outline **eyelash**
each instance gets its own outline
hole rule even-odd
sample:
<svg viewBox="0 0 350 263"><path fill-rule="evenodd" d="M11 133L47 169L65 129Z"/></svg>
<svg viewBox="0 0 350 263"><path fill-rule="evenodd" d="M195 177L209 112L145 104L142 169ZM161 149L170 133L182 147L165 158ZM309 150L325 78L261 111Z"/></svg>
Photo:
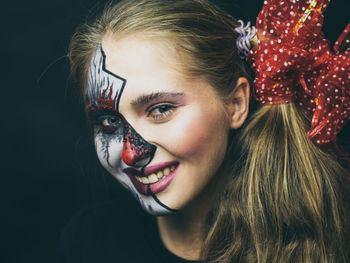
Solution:
<svg viewBox="0 0 350 263"><path fill-rule="evenodd" d="M95 125L99 127L102 133L107 134L113 134L120 129L120 128L122 124L121 120L118 116L112 115L99 115L101 116L96 116L95 121Z"/></svg>
<svg viewBox="0 0 350 263"><path fill-rule="evenodd" d="M120 128L121 124L121 120L117 120L120 118L114 114L107 111L108 112L101 112L96 114L92 114L92 116L91 116L94 121L94 125L99 128L101 132L108 135L109 134L114 134ZM147 117L150 118L155 121L163 121L173 113L176 106L168 104L160 104L149 107L146 111L147 113ZM154 113L155 111L159 111L159 113ZM116 118L116 120L112 121L113 118ZM160 112L160 110L164 111L165 112ZM115 123L111 123L111 122L111 121ZM118 122L117 124L116 121L118 121ZM107 121L107 126L106 124Z"/></svg>
<svg viewBox="0 0 350 263"><path fill-rule="evenodd" d="M148 109L147 112L147 117L149 117L156 121L161 121L170 116L173 112L176 107L172 105L166 104L161 104L159 105L153 106ZM159 112L161 113L155 114L153 113L154 114L152 117L152 111L153 112L156 110L160 111L161 107L165 107L167 109L163 112Z"/></svg>

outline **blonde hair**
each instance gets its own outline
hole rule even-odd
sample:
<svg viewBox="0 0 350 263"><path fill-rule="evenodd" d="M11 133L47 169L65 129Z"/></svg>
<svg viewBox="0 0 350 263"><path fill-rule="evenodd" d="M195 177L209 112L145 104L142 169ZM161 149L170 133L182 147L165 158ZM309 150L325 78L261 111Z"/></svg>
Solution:
<svg viewBox="0 0 350 263"><path fill-rule="evenodd" d="M121 36L140 34L150 37L156 37L170 43L179 51L178 55L184 60L181 66L188 76L204 76L210 84L217 89L219 94L225 96L231 92L239 76L249 77L245 64L239 58L239 53L236 46L236 40L239 34L234 30L239 24L230 16L205 0L162 0L139 0L122 1L115 5L109 5L105 8L100 17L91 23L83 24L72 37L68 56L70 60L72 74L76 79L83 93L84 92L90 61L97 46L106 34Z"/></svg>
<svg viewBox="0 0 350 263"><path fill-rule="evenodd" d="M219 201L215 207L202 252L202 258L209 262L346 262L349 245L349 217L350 207L346 200L349 190L347 172L339 164L335 157L314 145L306 135L308 121L293 103L283 105L265 106L257 110L243 129L240 139L232 139L224 163L226 173L222 180L225 189L218 189ZM84 95L90 61L97 46L105 34L126 35L141 34L145 36L160 38L172 44L180 53L183 70L190 76L204 76L223 98L232 92L239 77L249 77L245 64L240 58L236 45L237 33L235 29L239 24L230 16L206 0L124 0L117 4L107 6L100 17L91 23L82 25L73 36L69 51L71 71Z"/></svg>
<svg viewBox="0 0 350 263"><path fill-rule="evenodd" d="M216 217L206 239L204 255L210 263L247 262L262 262L266 263L295 262L349 262L349 238L349 211L349 173L341 167L335 156L326 152L315 145L306 134L308 129L306 123L311 123L304 115L301 109L292 103L261 107L252 117L243 130L236 150L240 158L235 162L231 171L231 178L218 204ZM226 233L232 233L231 237Z"/></svg>

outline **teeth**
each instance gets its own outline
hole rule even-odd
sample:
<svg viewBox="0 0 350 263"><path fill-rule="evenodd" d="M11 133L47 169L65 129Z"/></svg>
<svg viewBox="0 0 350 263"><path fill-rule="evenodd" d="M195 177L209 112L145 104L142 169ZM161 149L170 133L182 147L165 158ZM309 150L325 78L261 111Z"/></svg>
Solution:
<svg viewBox="0 0 350 263"><path fill-rule="evenodd" d="M148 179L150 183L154 183L158 181L157 175L153 173L152 174L148 176Z"/></svg>
<svg viewBox="0 0 350 263"><path fill-rule="evenodd" d="M146 177L141 177L141 182L144 184L149 184L150 183L148 178Z"/></svg>
<svg viewBox="0 0 350 263"><path fill-rule="evenodd" d="M140 182L142 182L142 181L141 177L137 176L134 177Z"/></svg>
<svg viewBox="0 0 350 263"><path fill-rule="evenodd" d="M163 177L164 175L162 171L158 171L157 174L157 178L159 179Z"/></svg>
<svg viewBox="0 0 350 263"><path fill-rule="evenodd" d="M163 172L164 176L168 176L170 173L170 169L167 167L166 167Z"/></svg>
<svg viewBox="0 0 350 263"><path fill-rule="evenodd" d="M177 166L173 165L172 166L164 168L162 171L158 171L157 173L153 173L147 176L139 177L140 176L135 176L138 181L144 184L150 184L158 182L159 180L163 179L167 176L173 171L174 171L176 167Z"/></svg>

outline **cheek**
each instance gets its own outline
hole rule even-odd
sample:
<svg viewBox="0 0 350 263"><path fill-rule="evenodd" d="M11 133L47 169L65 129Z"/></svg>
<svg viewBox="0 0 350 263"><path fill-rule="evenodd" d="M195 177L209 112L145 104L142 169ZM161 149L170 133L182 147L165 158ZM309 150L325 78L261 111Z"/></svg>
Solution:
<svg viewBox="0 0 350 263"><path fill-rule="evenodd" d="M121 157L123 146L123 144L118 137L111 137L99 134L101 135L95 135L95 147L97 154L98 157L102 165L106 168L118 167L120 165L121 161Z"/></svg>
<svg viewBox="0 0 350 263"><path fill-rule="evenodd" d="M192 111L188 111L180 116L168 126L166 140L163 141L163 145L165 145L170 152L180 158L193 159L202 158L203 156L214 155L222 148L226 148L225 141L225 136L224 136L226 128L223 119L219 117L221 115L210 116L202 110L194 110Z"/></svg>

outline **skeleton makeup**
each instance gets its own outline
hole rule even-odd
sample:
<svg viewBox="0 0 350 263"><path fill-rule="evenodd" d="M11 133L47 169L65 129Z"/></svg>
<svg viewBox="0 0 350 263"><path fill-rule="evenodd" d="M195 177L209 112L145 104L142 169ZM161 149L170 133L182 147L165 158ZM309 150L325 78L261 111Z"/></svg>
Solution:
<svg viewBox="0 0 350 263"><path fill-rule="evenodd" d="M119 111L119 102L127 81L123 78L107 70L105 66L106 57L100 44L96 50L95 54L91 61L86 95L88 104L87 109L89 113L94 121L94 130L95 146L99 160L104 167L126 188L132 193L146 211L154 215L165 215L176 211L161 203L156 196L156 193L161 191L169 185L172 179L172 175L176 172L176 163L168 163L163 165L163 167L146 167L151 161L157 149L157 147L143 139L141 135L132 127ZM153 178L156 171L158 171L162 168L168 169L163 178Z"/></svg>

